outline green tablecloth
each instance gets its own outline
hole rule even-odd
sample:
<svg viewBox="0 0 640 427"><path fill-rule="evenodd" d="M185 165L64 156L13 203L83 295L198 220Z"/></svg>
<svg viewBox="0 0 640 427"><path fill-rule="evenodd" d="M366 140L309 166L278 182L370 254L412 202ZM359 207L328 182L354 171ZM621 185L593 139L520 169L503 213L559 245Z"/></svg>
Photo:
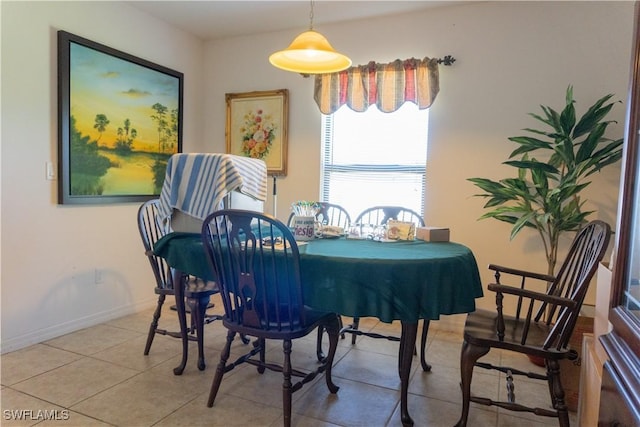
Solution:
<svg viewBox="0 0 640 427"><path fill-rule="evenodd" d="M473 312L475 308L475 299L484 295L475 258L468 248L460 244L449 242L430 243L419 241L383 243L365 240L342 239L319 239L300 245L301 271L306 303L314 308L336 312L343 315L363 317L376 317L385 322L396 320L415 322L421 318L438 319L440 315ZM200 235L187 233L171 233L158 241L154 248L155 254L165 258L172 267L187 273L210 280L214 280L206 259Z"/></svg>

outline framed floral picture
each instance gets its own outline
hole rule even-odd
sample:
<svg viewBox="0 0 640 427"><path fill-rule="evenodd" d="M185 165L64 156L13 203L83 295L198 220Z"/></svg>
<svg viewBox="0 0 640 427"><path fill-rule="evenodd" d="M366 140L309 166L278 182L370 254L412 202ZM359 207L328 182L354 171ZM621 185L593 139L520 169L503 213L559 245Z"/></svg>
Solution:
<svg viewBox="0 0 640 427"><path fill-rule="evenodd" d="M226 102L226 153L264 160L267 166L268 175L287 175L288 89L282 89L270 91L258 91L243 93L229 93L225 94Z"/></svg>

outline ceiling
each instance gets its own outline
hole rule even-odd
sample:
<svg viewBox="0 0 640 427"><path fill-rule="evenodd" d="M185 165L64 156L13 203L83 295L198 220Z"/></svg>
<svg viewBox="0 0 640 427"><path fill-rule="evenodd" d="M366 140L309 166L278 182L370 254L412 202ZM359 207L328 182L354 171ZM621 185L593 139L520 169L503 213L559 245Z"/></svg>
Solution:
<svg viewBox="0 0 640 427"><path fill-rule="evenodd" d="M311 5L310 1L293 0L283 1L252 1L246 0L224 1L219 0L207 1L143 1L127 1L129 5L199 38L206 41L225 38L291 29L297 34L309 28ZM423 1L396 1L362 0L348 1L326 0L315 0L313 8L313 21L315 30L322 31L321 25L332 23L405 13L462 2L458 0L442 1L429 0Z"/></svg>

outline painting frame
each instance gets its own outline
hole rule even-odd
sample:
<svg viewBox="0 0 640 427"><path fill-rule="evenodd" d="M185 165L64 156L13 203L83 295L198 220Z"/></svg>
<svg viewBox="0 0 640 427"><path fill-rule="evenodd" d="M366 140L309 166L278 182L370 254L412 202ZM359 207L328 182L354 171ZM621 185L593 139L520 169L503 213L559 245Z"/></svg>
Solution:
<svg viewBox="0 0 640 427"><path fill-rule="evenodd" d="M288 132L289 94L288 89L279 89L275 90L257 91L239 93L225 93L226 111L226 124L225 133L227 153L246 157L263 159L267 165L267 174L273 176L287 176L288 148Z"/></svg>
<svg viewBox="0 0 640 427"><path fill-rule="evenodd" d="M101 204L142 202L159 197L169 156L182 151L184 74L180 72L68 32L61 30L57 32L58 53L58 204Z"/></svg>

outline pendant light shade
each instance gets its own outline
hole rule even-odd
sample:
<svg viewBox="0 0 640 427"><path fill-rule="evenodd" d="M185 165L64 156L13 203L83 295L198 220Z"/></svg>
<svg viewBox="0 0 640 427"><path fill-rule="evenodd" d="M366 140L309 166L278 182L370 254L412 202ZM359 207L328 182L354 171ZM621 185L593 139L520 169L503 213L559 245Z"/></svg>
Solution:
<svg viewBox="0 0 640 427"><path fill-rule="evenodd" d="M312 74L331 73L341 71L351 66L352 61L347 56L335 51L326 38L321 34L313 30L309 30L298 35L286 49L273 53L269 58L270 63L276 67L284 70L304 74Z"/></svg>
<svg viewBox="0 0 640 427"><path fill-rule="evenodd" d="M314 1L311 0L310 22L310 26L309 30L302 33L297 36L286 49L273 53L269 58L270 63L276 67L288 71L300 73L304 75L330 73L341 71L351 66L352 61L346 56L336 51L323 35L313 30L313 17Z"/></svg>

